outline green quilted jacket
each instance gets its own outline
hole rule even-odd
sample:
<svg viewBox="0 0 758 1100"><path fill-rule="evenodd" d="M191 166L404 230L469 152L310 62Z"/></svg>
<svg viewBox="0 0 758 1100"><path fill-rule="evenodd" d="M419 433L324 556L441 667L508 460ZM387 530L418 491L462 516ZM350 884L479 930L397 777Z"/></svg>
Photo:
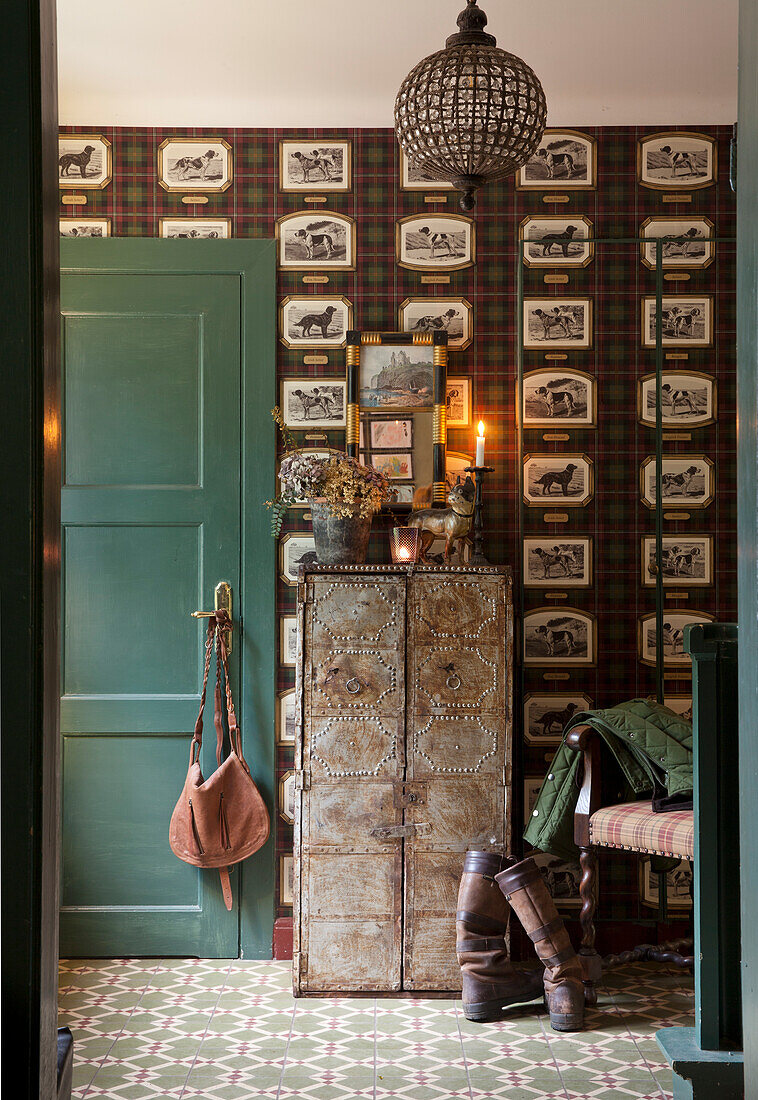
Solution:
<svg viewBox="0 0 758 1100"><path fill-rule="evenodd" d="M651 796L656 788L665 788L668 795L684 795L693 789L692 726L689 721L655 702L636 699L608 709L574 713L564 732L564 736L577 725L588 724L599 732L620 767L626 789L622 793L622 801L632 801ZM582 754L570 749L564 741L557 751L541 788L525 834L525 840L534 847L568 860L575 860L579 852L573 840L573 816L581 782Z"/></svg>

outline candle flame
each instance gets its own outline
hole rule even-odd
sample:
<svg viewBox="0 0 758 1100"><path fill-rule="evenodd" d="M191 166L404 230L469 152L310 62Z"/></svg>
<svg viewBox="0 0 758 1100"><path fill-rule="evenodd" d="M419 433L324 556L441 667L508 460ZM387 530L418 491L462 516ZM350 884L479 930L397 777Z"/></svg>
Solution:
<svg viewBox="0 0 758 1100"><path fill-rule="evenodd" d="M404 547L400 547L398 550L398 558L401 559L406 560L410 557L410 553L408 549Z"/></svg>
<svg viewBox="0 0 758 1100"><path fill-rule="evenodd" d="M485 431L485 427L484 423L481 419L478 424L478 431L479 437L484 438Z"/></svg>

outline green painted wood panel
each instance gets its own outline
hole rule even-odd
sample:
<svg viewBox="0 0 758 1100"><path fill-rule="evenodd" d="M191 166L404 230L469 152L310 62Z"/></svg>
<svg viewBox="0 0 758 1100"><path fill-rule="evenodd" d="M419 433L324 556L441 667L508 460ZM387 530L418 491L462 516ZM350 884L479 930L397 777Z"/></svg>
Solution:
<svg viewBox="0 0 758 1100"><path fill-rule="evenodd" d="M189 617L196 606L212 606L214 584L225 578L240 593L242 316L239 275L150 272L128 274L111 272L64 274L62 281L64 401L63 576L63 849L61 951L70 954L176 954L235 957L239 951L239 890L231 914L223 907L217 874L188 867L173 856L167 842L168 821L182 784L202 678L204 624ZM206 774L215 766L212 720L201 763ZM232 676L239 681L239 645L232 658Z"/></svg>

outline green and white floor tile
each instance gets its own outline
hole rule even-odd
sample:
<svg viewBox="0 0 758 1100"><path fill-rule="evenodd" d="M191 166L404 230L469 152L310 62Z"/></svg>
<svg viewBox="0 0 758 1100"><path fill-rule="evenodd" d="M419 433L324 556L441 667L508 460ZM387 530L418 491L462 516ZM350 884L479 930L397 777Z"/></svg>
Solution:
<svg viewBox="0 0 758 1100"><path fill-rule="evenodd" d="M158 1098L222 1100L485 1100L667 1100L671 1094L671 1074L653 1037L661 1026L691 1026L693 1013L692 983L688 975L654 964L633 964L607 975L596 1007L588 1012L586 1031L569 1034L554 1033L541 1005L512 1010L504 1020L485 1025L465 1021L459 1001L442 1000L327 997L292 999L289 963L239 960L63 960L60 970L60 1024L70 1026L75 1038L74 1100L152 1100Z"/></svg>

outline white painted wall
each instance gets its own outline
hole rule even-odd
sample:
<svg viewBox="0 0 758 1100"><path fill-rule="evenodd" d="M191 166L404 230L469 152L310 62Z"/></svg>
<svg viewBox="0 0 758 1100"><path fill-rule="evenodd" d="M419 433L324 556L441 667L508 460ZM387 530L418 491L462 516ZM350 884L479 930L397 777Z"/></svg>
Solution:
<svg viewBox="0 0 758 1100"><path fill-rule="evenodd" d="M394 97L402 79L418 60L442 47L465 0L58 0L60 111L62 124L173 126L390 127ZM500 46L526 59L542 79L548 99L550 125L685 125L731 123L736 117L738 0L480 0Z"/></svg>

